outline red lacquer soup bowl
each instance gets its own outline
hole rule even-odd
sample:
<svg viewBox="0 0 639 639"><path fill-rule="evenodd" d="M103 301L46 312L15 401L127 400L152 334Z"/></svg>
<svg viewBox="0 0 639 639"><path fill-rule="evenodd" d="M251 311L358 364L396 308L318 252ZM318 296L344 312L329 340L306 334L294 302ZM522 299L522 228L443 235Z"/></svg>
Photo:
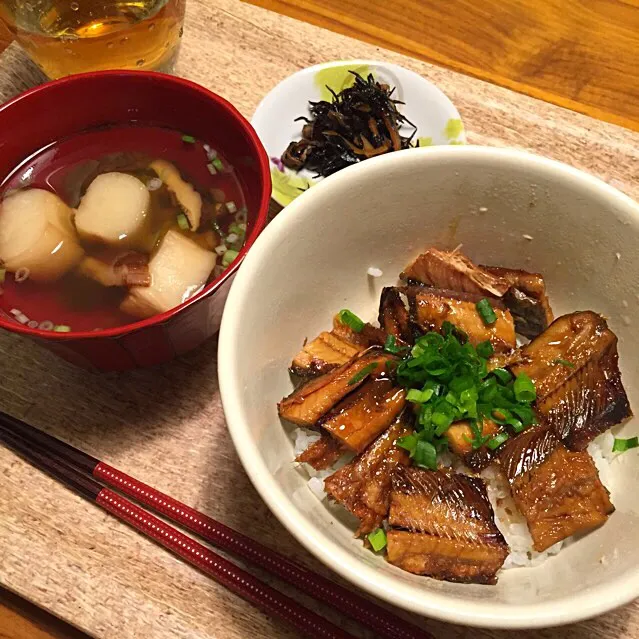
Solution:
<svg viewBox="0 0 639 639"><path fill-rule="evenodd" d="M121 126L159 127L184 132L214 146L232 167L243 194L247 212L246 241L237 259L221 274L194 296L175 308L147 319L112 328L87 331L55 332L31 328L16 321L0 296L0 327L32 338L70 362L97 371L113 371L150 366L165 362L196 347L218 331L224 304L232 279L244 256L266 225L271 187L267 156L255 132L239 112L226 100L196 84L167 75L143 72L108 71L74 76L39 86L0 106L0 183L28 158L50 145L79 134Z"/></svg>

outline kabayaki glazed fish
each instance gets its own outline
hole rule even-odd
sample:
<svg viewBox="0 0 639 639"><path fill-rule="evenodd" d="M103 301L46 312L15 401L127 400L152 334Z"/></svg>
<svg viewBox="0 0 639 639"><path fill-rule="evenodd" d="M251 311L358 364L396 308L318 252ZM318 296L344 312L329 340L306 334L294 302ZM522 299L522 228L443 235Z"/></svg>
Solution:
<svg viewBox="0 0 639 639"><path fill-rule="evenodd" d="M433 471L414 468L398 468L394 474L389 517L390 530L388 534L388 561L410 572L450 581L482 583L495 583L496 575L508 555L508 547L494 520L494 514L482 480L445 470Z"/></svg>
<svg viewBox="0 0 639 639"><path fill-rule="evenodd" d="M325 489L330 498L340 503L360 520L360 524L356 532L356 536L365 535L379 527L387 516L390 503L390 493L393 474L397 466L409 465L409 453L396 445L398 439L411 433L409 415L403 414L362 453L351 462L328 477L325 481Z"/></svg>
<svg viewBox="0 0 639 639"><path fill-rule="evenodd" d="M548 329L521 350L522 360L511 368L515 374L525 373L534 381L537 392L537 412L568 447L574 450L582 450L599 434L632 416L627 396L623 387L618 366L617 338L602 317L589 311L564 315L554 321Z"/></svg>
<svg viewBox="0 0 639 639"><path fill-rule="evenodd" d="M299 386L277 405L282 419L320 433L320 437L295 457L302 473L306 464L313 468L313 493L321 476L328 500L342 506L359 520L354 533L368 548L402 570L440 580L493 585L512 548L507 568L540 562L540 553L555 554L565 539L597 530L615 510L597 469L608 463L598 436L633 416L619 369L618 339L602 316L592 311L581 311L554 318L543 275L510 267L477 265L460 252L429 248L412 261L400 275L399 282L382 285L375 326L344 308L334 316L332 329L305 343L289 367ZM637 438L614 438L613 452L639 447ZM355 458L338 468L348 454ZM525 522L531 537L521 534Z"/></svg>
<svg viewBox="0 0 639 639"><path fill-rule="evenodd" d="M533 548L539 552L576 533L586 531L603 524L614 510L608 492L601 482L593 460L587 452L573 452L568 450L546 425L533 428L506 442L500 450L498 455L501 468L509 482L515 502L526 519L533 541Z"/></svg>

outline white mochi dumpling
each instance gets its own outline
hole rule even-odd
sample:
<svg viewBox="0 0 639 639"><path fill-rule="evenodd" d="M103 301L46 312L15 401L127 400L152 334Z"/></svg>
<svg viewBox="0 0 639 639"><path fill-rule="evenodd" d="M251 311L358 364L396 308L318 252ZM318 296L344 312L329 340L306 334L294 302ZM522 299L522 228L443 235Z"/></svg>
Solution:
<svg viewBox="0 0 639 639"><path fill-rule="evenodd" d="M78 241L71 219L72 211L57 195L43 189L27 189L16 192L0 202L0 259L11 273L23 268L28 269L30 279L37 281L52 281L58 279L79 262L84 252Z"/></svg>
<svg viewBox="0 0 639 639"><path fill-rule="evenodd" d="M80 236L87 240L120 247L143 247L149 230L151 200L149 191L141 180L126 173L112 172L99 175L90 184L78 207L75 218L75 225Z"/></svg>
<svg viewBox="0 0 639 639"><path fill-rule="evenodd" d="M167 311L177 306L197 292L206 282L215 265L216 259L215 254L204 249L192 240L175 230L169 230L162 240L158 249L149 262L149 268L152 280L149 287L132 287L120 307L122 311L136 317L145 318Z"/></svg>

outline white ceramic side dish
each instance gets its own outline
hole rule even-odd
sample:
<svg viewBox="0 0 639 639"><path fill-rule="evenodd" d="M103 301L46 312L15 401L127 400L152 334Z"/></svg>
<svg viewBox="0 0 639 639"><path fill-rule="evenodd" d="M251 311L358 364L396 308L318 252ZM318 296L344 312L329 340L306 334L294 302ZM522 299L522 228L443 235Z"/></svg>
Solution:
<svg viewBox="0 0 639 639"><path fill-rule="evenodd" d="M282 81L267 94L259 104L251 121L271 160L272 196L281 206L286 206L305 189L319 182L323 178L315 178L313 172L306 170L296 172L281 166L277 161L292 140L300 140L303 122L294 120L300 116L308 116L308 101L332 100L327 85L336 92L352 85L354 77L349 71L355 71L365 78L372 72L375 79L395 88L392 98L405 102L399 109L417 128L414 139L422 146L464 144L466 140L463 125L458 111L450 100L438 87L413 71L390 63L356 59L325 63L303 69ZM410 131L401 132L406 136Z"/></svg>
<svg viewBox="0 0 639 639"><path fill-rule="evenodd" d="M631 450L612 461L612 498L617 510L603 527L571 544L541 566L503 571L496 586L466 585L441 582L403 572L367 550L353 536L352 520L319 500L307 486L307 474L294 463L293 446L277 414L276 403L293 389L286 368L306 337L311 338L330 326L333 313L346 306L363 318L375 318L381 286L394 284L401 269L426 246L454 249L459 243L472 260L543 272L556 315L589 308L605 315L619 338L620 367L631 404L639 407L639 348L636 335L639 263L639 205L599 180L567 166L519 151L465 146L408 150L369 160L330 177L293 202L264 231L243 263L228 299L220 333L219 370L221 394L229 428L244 467L258 491L277 517L306 548L353 584L406 610L456 623L500 628L535 628L577 621L609 610L639 596L639 547L635 541L639 518L639 451ZM625 437L639 434L639 420L633 419L619 431ZM384 271L380 279L366 276L371 265Z"/></svg>

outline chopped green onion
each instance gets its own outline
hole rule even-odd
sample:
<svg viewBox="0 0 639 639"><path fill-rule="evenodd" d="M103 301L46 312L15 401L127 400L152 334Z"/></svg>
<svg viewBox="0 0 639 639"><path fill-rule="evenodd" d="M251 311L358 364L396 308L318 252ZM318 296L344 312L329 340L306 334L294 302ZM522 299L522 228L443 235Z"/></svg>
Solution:
<svg viewBox="0 0 639 639"><path fill-rule="evenodd" d="M619 438L615 438L612 450L612 452L624 452L631 449L639 447L639 437L633 437L628 439Z"/></svg>
<svg viewBox="0 0 639 639"><path fill-rule="evenodd" d="M220 159L216 157L212 159L211 163L216 170L221 171L224 169L224 165Z"/></svg>
<svg viewBox="0 0 639 639"><path fill-rule="evenodd" d="M398 354L406 352L410 348L407 346L401 346L397 345L397 341L394 335L388 335L385 341L384 348L385 351L392 354Z"/></svg>
<svg viewBox="0 0 639 639"><path fill-rule="evenodd" d="M213 163L209 163L208 165L207 163L207 169L211 175L215 175L217 174L217 170Z"/></svg>
<svg viewBox="0 0 639 639"><path fill-rule="evenodd" d="M375 552L379 552L385 548L387 544L387 537L385 532L383 528L379 528L372 532L368 536L368 540L372 547Z"/></svg>
<svg viewBox="0 0 639 639"><path fill-rule="evenodd" d="M486 442L486 446L491 450L495 450L505 442L509 437L508 433L503 432L496 435Z"/></svg>
<svg viewBox="0 0 639 639"><path fill-rule="evenodd" d="M507 384L512 378L511 373L507 370L503 368L496 368L490 372L503 384Z"/></svg>
<svg viewBox="0 0 639 639"><path fill-rule="evenodd" d="M574 369L576 367L575 364L567 360L559 358L558 358L552 361L552 363L556 365L561 365L569 368L573 368Z"/></svg>
<svg viewBox="0 0 639 639"><path fill-rule="evenodd" d="M237 206L234 201L228 201L227 203L226 201L226 206L229 213L233 214L237 212Z"/></svg>
<svg viewBox="0 0 639 639"><path fill-rule="evenodd" d="M177 215L177 222L180 229L186 231L190 230L190 225L187 216L183 213L181 213Z"/></svg>
<svg viewBox="0 0 639 639"><path fill-rule="evenodd" d="M6 268L0 268L0 283L4 283L6 275Z"/></svg>
<svg viewBox="0 0 639 639"><path fill-rule="evenodd" d="M244 236L246 231L245 225L241 225L234 222L229 225L229 234L235 233L239 236Z"/></svg>
<svg viewBox="0 0 639 639"><path fill-rule="evenodd" d="M406 390L406 396L417 416L415 437L397 442L399 446L410 451L414 462L428 468L435 468L438 453L449 446L445 435L452 423L467 420L471 430L467 439L475 450L493 439L493 434L484 434L481 425L489 419L509 427L508 433L520 432L537 421L531 404L537 395L531 379L521 375L517 383L510 371L501 368L488 372L487 357L492 348L488 342L475 347L451 324L441 328L446 334L430 332L418 338L407 356L400 362L395 364L397 380ZM396 343L391 340L387 340L390 347ZM430 445L425 447L420 441Z"/></svg>
<svg viewBox="0 0 639 639"><path fill-rule="evenodd" d="M520 373L516 378L513 385L516 400L519 402L533 402L536 398L536 392L534 384L528 375L524 373Z"/></svg>
<svg viewBox="0 0 639 639"><path fill-rule="evenodd" d="M66 325L55 325L53 329L54 332L62 332L66 333L71 331L70 327Z"/></svg>
<svg viewBox="0 0 639 639"><path fill-rule="evenodd" d="M375 361L362 369L357 373L348 381L348 386L353 385L363 380L364 379L377 368L378 365Z"/></svg>
<svg viewBox="0 0 639 639"><path fill-rule="evenodd" d="M419 439L415 449L414 458L415 464L418 466L433 470L437 470L437 451L434 445L427 441Z"/></svg>
<svg viewBox="0 0 639 639"><path fill-rule="evenodd" d="M483 298L476 304L476 308L483 321L485 325L490 325L494 324L497 320L497 316L490 302L487 298Z"/></svg>
<svg viewBox="0 0 639 639"><path fill-rule="evenodd" d="M183 142L191 144L196 142L196 138L190 135L184 135L183 134L182 139Z"/></svg>
<svg viewBox="0 0 639 639"><path fill-rule="evenodd" d="M481 357L487 359L494 354L494 349L490 341L486 341L479 343L476 347L477 354Z"/></svg>
<svg viewBox="0 0 639 639"><path fill-rule="evenodd" d="M338 313L338 317L341 323L346 325L352 330L357 333L361 332L364 328L365 324L360 318L348 309L343 309Z"/></svg>
<svg viewBox="0 0 639 639"><path fill-rule="evenodd" d="M408 451L409 451L411 457L413 456L417 445L417 439L416 435L412 434L397 438L396 445Z"/></svg>
<svg viewBox="0 0 639 639"><path fill-rule="evenodd" d="M237 250L228 249L224 254L222 260L222 266L227 267L236 259L239 254Z"/></svg>
<svg viewBox="0 0 639 639"><path fill-rule="evenodd" d="M418 403L425 403L430 400L434 393L434 389L428 389L421 391L416 389L412 389L408 391L408 392L406 397L407 401Z"/></svg>

